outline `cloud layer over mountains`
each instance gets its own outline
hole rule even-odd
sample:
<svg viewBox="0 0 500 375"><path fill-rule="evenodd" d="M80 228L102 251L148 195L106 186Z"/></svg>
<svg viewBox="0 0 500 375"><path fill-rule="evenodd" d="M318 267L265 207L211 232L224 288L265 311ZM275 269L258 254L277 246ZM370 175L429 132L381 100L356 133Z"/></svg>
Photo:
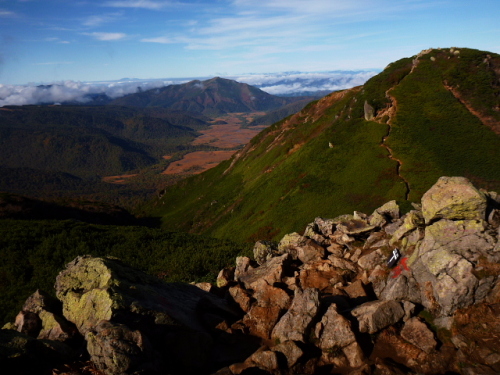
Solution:
<svg viewBox="0 0 500 375"><path fill-rule="evenodd" d="M105 95L113 99L142 90L143 91L175 84L181 84L193 79L164 79L148 80L124 79L119 81L82 83L84 82L66 81L45 85L6 85L0 84L0 107L10 105L23 105L49 103L60 103L69 102L84 103L90 101L93 95ZM304 72L292 72L269 74L250 74L237 76L225 77L231 79L257 87L273 95L295 95L308 94L318 91L333 91L361 85L378 72L372 71L335 71L331 72L312 73Z"/></svg>

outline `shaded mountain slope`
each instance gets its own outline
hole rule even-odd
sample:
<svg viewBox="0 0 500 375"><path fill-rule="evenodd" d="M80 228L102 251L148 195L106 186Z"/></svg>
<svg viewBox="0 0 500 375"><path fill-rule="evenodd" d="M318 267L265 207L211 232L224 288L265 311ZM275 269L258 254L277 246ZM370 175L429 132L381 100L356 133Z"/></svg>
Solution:
<svg viewBox="0 0 500 375"><path fill-rule="evenodd" d="M266 129L230 160L209 171L165 190L161 199L152 203L146 211L162 218L165 227L240 239L276 238L287 232L301 229L312 215L331 217L357 209L367 213L389 199L396 199L409 208L409 201L417 201L440 175L465 175L481 187L498 190L500 186L500 137L491 129L500 121L498 84L500 55L470 49L425 51L419 55L397 61L367 82L364 86L332 94L305 107L301 112Z"/></svg>
<svg viewBox="0 0 500 375"><path fill-rule="evenodd" d="M198 115L194 117L176 112L170 113L165 110L159 109L152 111L118 107L24 106L20 107L1 108L0 113L0 166L11 168L30 168L53 172L62 172L85 178L98 175L116 174L153 164L171 148L190 142L197 134L194 129L201 129L207 126L203 118Z"/></svg>
<svg viewBox="0 0 500 375"><path fill-rule="evenodd" d="M210 116L216 116L227 113L262 111L268 111L296 101L296 98L284 98L275 96L249 85L231 80L216 77L205 81L196 80L183 84L173 85L128 95L115 100L110 104L133 107L160 107L200 113Z"/></svg>

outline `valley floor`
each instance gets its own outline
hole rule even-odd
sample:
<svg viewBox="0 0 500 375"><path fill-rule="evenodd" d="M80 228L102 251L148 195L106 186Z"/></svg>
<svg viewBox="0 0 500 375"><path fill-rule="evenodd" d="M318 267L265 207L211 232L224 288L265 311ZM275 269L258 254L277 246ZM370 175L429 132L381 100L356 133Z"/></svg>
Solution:
<svg viewBox="0 0 500 375"><path fill-rule="evenodd" d="M163 174L197 174L216 166L221 162L230 158L234 154L235 149L247 143L255 136L268 126L260 126L244 127L245 123L250 122L256 117L263 113L235 113L215 119L215 124L210 126L208 129L200 131L201 135L192 142L192 145L207 145L231 150L215 151L198 151L187 154L180 160L170 164ZM169 154L163 157L168 160ZM224 122L226 124L218 124Z"/></svg>

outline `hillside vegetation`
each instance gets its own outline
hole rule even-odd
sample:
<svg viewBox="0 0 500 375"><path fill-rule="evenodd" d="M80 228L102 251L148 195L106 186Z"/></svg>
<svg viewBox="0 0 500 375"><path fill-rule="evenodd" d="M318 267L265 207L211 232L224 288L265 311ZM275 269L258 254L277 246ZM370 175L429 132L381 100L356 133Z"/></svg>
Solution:
<svg viewBox="0 0 500 375"><path fill-rule="evenodd" d="M500 55L469 49L427 50L416 56L400 60L388 66L383 72L369 80L364 86L332 94L307 106L300 112L266 129L232 159L211 170L166 189L163 196L145 208L145 212L162 218L164 228L245 240L277 238L288 232L301 230L312 216L332 217L356 210L369 213L385 201L396 199L404 208L418 200L440 175L462 175L471 179L477 186L493 190L500 190L500 136L494 131L500 122L499 100Z"/></svg>
<svg viewBox="0 0 500 375"><path fill-rule="evenodd" d="M135 226L112 226L94 225L73 221L48 221L0 220L0 256L2 260L0 267L0 323L12 320L26 298L36 289L53 291L53 280L66 264L78 255L113 256L119 258L127 263L170 282L214 281L220 268L233 264L235 255L249 252L245 246L233 242L186 234L166 232L162 230Z"/></svg>

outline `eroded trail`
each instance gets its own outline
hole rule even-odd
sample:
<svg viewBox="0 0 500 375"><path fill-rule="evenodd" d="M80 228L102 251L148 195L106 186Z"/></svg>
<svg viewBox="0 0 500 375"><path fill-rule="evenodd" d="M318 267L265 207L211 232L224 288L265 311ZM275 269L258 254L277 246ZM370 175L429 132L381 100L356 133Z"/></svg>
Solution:
<svg viewBox="0 0 500 375"><path fill-rule="evenodd" d="M377 115L377 119L382 123L381 118L387 115L389 119L385 122L388 126L386 135L381 140L380 146L385 148L388 152L388 158L396 162L396 171L397 175L404 183L406 188L405 195L405 200L409 200L410 189L410 185L408 180L401 174L401 170L403 163L400 159L395 156L393 151L387 143L387 139L388 139L390 135L392 130L392 126L391 122L392 118L396 112L396 108L397 102L395 98L390 93L390 88L386 93L386 97L391 101L391 105L386 109Z"/></svg>

